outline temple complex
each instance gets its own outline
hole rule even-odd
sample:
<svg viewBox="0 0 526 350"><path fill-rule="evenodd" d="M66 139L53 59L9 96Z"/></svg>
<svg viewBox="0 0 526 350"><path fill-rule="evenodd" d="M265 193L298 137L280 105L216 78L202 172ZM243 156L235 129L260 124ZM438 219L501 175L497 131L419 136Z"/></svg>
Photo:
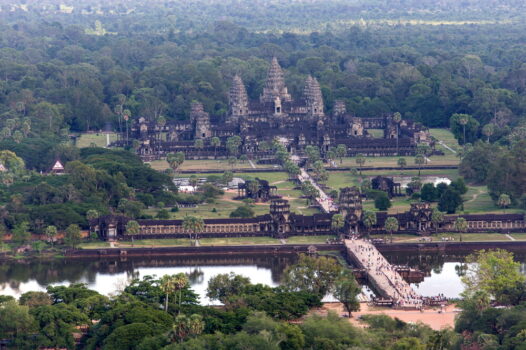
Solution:
<svg viewBox="0 0 526 350"><path fill-rule="evenodd" d="M114 146L122 146L135 139L140 142L136 151L146 161L164 157L169 153L181 151L189 158L208 158L229 156L226 146L226 139L235 135L242 137L239 152L253 158L264 157L268 151L261 146L263 142L271 142L276 139L286 145L288 151L301 155L306 145L318 146L322 154L342 143L347 146L348 157L360 154L367 156L391 156L396 155L407 156L414 155L417 144L423 143L433 146L434 144L427 129L417 123L405 119L396 124L391 115L383 115L373 118L360 118L348 113L344 101L336 100L331 114L326 113L320 85L316 78L311 76L306 77L302 95L298 100L292 97L285 84L284 73L276 58L273 57L262 92L258 100L249 100L242 78L238 75L233 76L228 98L228 112L224 115L211 116L204 109L202 103L196 102L192 103L189 121L170 121L162 123L142 117L135 120L131 130L131 139L115 141ZM367 131L371 129L383 129L383 137L375 138ZM219 146L211 144L211 137L218 137L221 142ZM195 142L198 138L203 140L202 147L197 148Z"/></svg>
<svg viewBox="0 0 526 350"><path fill-rule="evenodd" d="M384 227L386 219L393 216L399 221L399 230L393 233L425 235L441 232L455 232L454 222L459 216L464 218L469 226L466 232L474 233L493 232L507 233L523 231L526 227L526 223L522 214L479 214L445 215L443 221L434 223L432 219L432 209L429 203L422 202L412 203L410 210L402 213L390 214L386 212L377 212L377 222L371 227L366 227L363 220L362 195L357 187L347 187L340 190L338 210L334 212L309 215L300 215L290 211L290 206L287 200L277 197L271 199L269 213L251 218L204 219L204 229L198 236L203 237L229 237L252 236L267 236L281 238L298 235L326 235L331 234L348 236L356 234L361 235L366 233L383 234L387 233ZM188 233L183 227L183 220L165 220L151 219L143 220L139 219L140 233L136 238L188 238ZM90 230L97 233L101 239L113 240L118 239L127 239L125 225L131 219L121 215L107 215L90 221ZM345 221L343 229L337 232L331 228L332 216L337 213L343 214Z"/></svg>

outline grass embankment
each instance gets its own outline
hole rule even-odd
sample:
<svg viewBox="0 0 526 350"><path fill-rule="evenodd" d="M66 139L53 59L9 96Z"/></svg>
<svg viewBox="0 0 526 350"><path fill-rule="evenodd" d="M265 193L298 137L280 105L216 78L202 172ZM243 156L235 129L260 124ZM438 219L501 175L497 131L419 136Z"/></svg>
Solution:
<svg viewBox="0 0 526 350"><path fill-rule="evenodd" d="M183 164L177 170L195 170L197 171L205 169L210 170L236 170L253 169L252 165L247 161L237 161L233 166L228 163L228 160L224 159L215 160L213 159L205 159L201 160L185 160ZM164 170L169 168L167 161L163 159L164 160L157 160L150 162L151 168L158 170ZM255 168L271 168L274 166L265 164L266 165L257 164L253 161Z"/></svg>
<svg viewBox="0 0 526 350"><path fill-rule="evenodd" d="M458 233L441 233L431 236L432 242L442 242L446 241L461 242L477 242L500 241L511 241L505 234L495 233L466 233L461 235ZM393 234L393 243L427 243L422 241L420 236L399 234ZM390 234L386 234L384 235L371 235L371 238L377 238L390 240ZM517 236L526 240L526 234L518 234ZM460 240L460 236L462 236L462 241ZM448 240L442 240L443 238Z"/></svg>
<svg viewBox="0 0 526 350"><path fill-rule="evenodd" d="M297 236L291 237L283 241L270 237L238 237L216 238L203 238L199 240L200 246L225 246L250 245L285 244L310 244L324 244L329 238L335 238L335 236L323 235L319 236ZM134 240L134 242L128 241L121 241L113 243L115 248L129 248L158 247L181 246L191 246L191 240L182 238L180 239L154 239ZM90 242L79 245L80 249L103 249L111 247L109 242Z"/></svg>

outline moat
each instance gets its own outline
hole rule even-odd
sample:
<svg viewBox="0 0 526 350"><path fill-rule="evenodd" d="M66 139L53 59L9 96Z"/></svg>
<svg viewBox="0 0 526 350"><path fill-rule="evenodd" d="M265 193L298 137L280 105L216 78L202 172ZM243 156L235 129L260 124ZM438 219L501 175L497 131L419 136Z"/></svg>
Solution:
<svg viewBox="0 0 526 350"><path fill-rule="evenodd" d="M209 300L205 296L205 290L209 279L217 274L232 272L250 277L253 283L261 283L274 286L278 285L282 274L286 266L295 262L297 255L290 254L268 255L234 255L225 256L187 257L161 257L154 259L137 257L90 260L78 259L57 259L45 261L40 260L3 262L0 266L0 294L17 296L30 290L44 290L47 285L66 285L70 283L86 283L88 287L106 295L122 289L128 279L150 275L159 276L181 272L188 273L192 287L200 296L202 304L208 304ZM450 298L458 297L462 290L460 278L462 272L464 253L452 254L435 253L419 254L397 253L385 253L386 258L393 264L407 265L419 268L427 273L423 282L412 285L421 295L430 296L441 293ZM522 264L522 271L526 270L526 252L515 256Z"/></svg>

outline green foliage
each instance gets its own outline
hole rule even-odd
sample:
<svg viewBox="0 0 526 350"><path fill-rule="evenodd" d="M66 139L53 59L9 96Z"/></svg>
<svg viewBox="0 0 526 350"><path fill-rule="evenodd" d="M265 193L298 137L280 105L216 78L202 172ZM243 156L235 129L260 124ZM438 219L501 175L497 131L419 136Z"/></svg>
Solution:
<svg viewBox="0 0 526 350"><path fill-rule="evenodd" d="M29 231L29 222L25 221L18 224L16 224L12 231L13 236L13 240L18 243L21 244L25 243L29 241L31 237L31 235Z"/></svg>
<svg viewBox="0 0 526 350"><path fill-rule="evenodd" d="M71 224L66 228L64 236L64 243L68 246L75 248L80 244L81 238L81 233L80 228L79 226L75 224Z"/></svg>
<svg viewBox="0 0 526 350"><path fill-rule="evenodd" d="M513 253L503 250L498 249L489 251L481 250L467 257L468 269L462 280L466 288L462 295L468 299L480 292L486 293L498 302L502 304L515 305L524 300L524 292L526 289L526 278L520 271L520 263L514 261Z"/></svg>
<svg viewBox="0 0 526 350"><path fill-rule="evenodd" d="M230 213L230 217L233 218L249 218L254 217L255 214L253 209L250 206L246 205L242 205L244 206L240 206Z"/></svg>
<svg viewBox="0 0 526 350"><path fill-rule="evenodd" d="M341 271L341 267L336 260L328 257L313 257L305 255L301 255L297 263L286 268L283 275L283 283L285 287L292 291L303 291L315 294L321 297L325 296L331 289L335 280Z"/></svg>
<svg viewBox="0 0 526 350"><path fill-rule="evenodd" d="M361 288L357 282L352 271L345 268L336 279L334 283L334 287L332 293L335 298L342 303L344 307L348 313L350 318L352 311L359 311L360 305L358 300L358 296L361 292Z"/></svg>
<svg viewBox="0 0 526 350"><path fill-rule="evenodd" d="M446 213L451 214L455 213L458 208L463 203L461 196L458 191L450 187L448 187L441 196L437 207L441 211Z"/></svg>
<svg viewBox="0 0 526 350"><path fill-rule="evenodd" d="M391 202L386 192L380 191L376 196L374 201L375 207L379 210L385 211L386 210L392 206Z"/></svg>
<svg viewBox="0 0 526 350"><path fill-rule="evenodd" d="M229 274L220 274L215 276L209 280L206 294L209 299L222 301L222 303L226 303L229 297L234 296L232 295L242 294L243 290L250 284L250 279L243 276L231 273Z"/></svg>

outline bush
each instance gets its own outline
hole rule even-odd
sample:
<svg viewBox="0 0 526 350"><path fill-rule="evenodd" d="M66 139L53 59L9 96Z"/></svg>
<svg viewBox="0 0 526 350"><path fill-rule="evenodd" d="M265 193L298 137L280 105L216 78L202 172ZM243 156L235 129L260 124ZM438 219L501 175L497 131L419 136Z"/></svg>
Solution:
<svg viewBox="0 0 526 350"><path fill-rule="evenodd" d="M249 218L253 217L255 213L254 213L253 209L245 205L246 206L241 206L237 208L237 209L230 213L230 217L233 218Z"/></svg>
<svg viewBox="0 0 526 350"><path fill-rule="evenodd" d="M170 219L170 215L168 211L169 210L164 209L160 209L162 210L159 210L156 216L156 218L161 219Z"/></svg>
<svg viewBox="0 0 526 350"><path fill-rule="evenodd" d="M375 207L379 210L384 211L391 207L392 206L391 202L388 197L387 193L383 192L376 197L375 202Z"/></svg>
<svg viewBox="0 0 526 350"><path fill-rule="evenodd" d="M176 206L175 206L171 208L171 212L173 212L174 213L179 211L179 208Z"/></svg>

